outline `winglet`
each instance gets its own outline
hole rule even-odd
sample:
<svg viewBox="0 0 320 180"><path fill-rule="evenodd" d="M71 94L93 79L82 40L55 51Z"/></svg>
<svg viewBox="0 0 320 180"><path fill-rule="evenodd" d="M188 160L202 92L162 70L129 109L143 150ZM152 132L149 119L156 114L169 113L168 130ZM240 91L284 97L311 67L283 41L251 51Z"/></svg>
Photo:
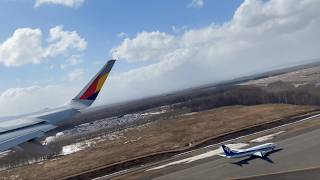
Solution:
<svg viewBox="0 0 320 180"><path fill-rule="evenodd" d="M96 99L104 84L107 79L110 72L116 60L109 60L106 64L93 78L80 92L76 97L72 99L72 102L75 103L79 103L86 106L90 106Z"/></svg>

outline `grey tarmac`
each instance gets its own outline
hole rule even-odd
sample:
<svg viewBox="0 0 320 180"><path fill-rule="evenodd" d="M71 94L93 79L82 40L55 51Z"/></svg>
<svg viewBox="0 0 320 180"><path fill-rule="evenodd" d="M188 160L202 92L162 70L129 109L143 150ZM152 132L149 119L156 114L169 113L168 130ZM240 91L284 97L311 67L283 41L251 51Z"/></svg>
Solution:
<svg viewBox="0 0 320 180"><path fill-rule="evenodd" d="M277 152L270 154L269 157L274 163L270 163L258 158L249 161L241 166L234 164L246 158L238 159L227 159L215 157L202 163L196 163L192 166L185 169L174 172L158 177L154 178L158 180L179 179L228 179L247 178L254 176L264 175L298 170L311 168L320 167L320 158L319 154L320 150L320 129L307 132L276 142L281 149ZM172 166L167 168L177 168ZM169 170L164 170L165 171L171 171Z"/></svg>

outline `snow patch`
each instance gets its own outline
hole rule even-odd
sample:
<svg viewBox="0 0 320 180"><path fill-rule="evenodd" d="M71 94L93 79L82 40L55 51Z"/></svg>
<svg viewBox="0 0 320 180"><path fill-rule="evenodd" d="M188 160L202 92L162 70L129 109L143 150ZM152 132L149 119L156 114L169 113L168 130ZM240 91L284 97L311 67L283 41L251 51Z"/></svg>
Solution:
<svg viewBox="0 0 320 180"><path fill-rule="evenodd" d="M142 137L138 137L137 139L130 140L123 143L123 144L134 143L142 139Z"/></svg>
<svg viewBox="0 0 320 180"><path fill-rule="evenodd" d="M43 145L47 145L53 142L58 138L63 136L65 134L62 132L58 132L58 134L57 132L55 136L51 136L47 137L46 138L42 143Z"/></svg>
<svg viewBox="0 0 320 180"><path fill-rule="evenodd" d="M172 162L164 165L155 167L147 170L145 171L149 171L161 169L166 167L174 165L190 163L196 161L207 158L218 155L219 154L223 153L223 151L221 147L215 150L204 153L199 155L184 159L177 161ZM227 146L231 148L236 150L244 147L248 146L248 144L242 143L238 143L236 144L228 144Z"/></svg>
<svg viewBox="0 0 320 180"><path fill-rule="evenodd" d="M56 137L59 137L64 135L64 133L62 132L58 132L56 135Z"/></svg>
<svg viewBox="0 0 320 180"><path fill-rule="evenodd" d="M119 126L126 125L134 124L133 123L141 120L148 119L153 116L156 115L162 114L168 112L170 108L170 106L162 106L162 107L145 111L140 113L136 113L124 115L120 117L113 117L101 119L91 122L84 123L80 125L74 127L74 128L62 131L63 132L58 132L56 135L48 137L42 142L43 145L47 145L51 143L56 142L62 139L66 138L83 137L87 137L87 134L95 132L98 132L102 130L111 132ZM116 135L112 135L106 138L110 139L108 140L113 140L117 138L117 136Z"/></svg>
<svg viewBox="0 0 320 180"><path fill-rule="evenodd" d="M88 140L87 140L80 142L65 146L63 146L60 154L63 155L67 155L83 150L93 146L98 143L101 142L108 140L114 140L118 139L122 137L122 134L120 133L115 133L117 132L110 134L98 137Z"/></svg>
<svg viewBox="0 0 320 180"><path fill-rule="evenodd" d="M61 155L67 155L80 151L92 146L94 144L96 144L94 142L90 141L84 141L86 142L82 142L69 145L63 147L61 153Z"/></svg>
<svg viewBox="0 0 320 180"><path fill-rule="evenodd" d="M189 113L183 115L185 116L189 116L199 113L197 112L193 112Z"/></svg>
<svg viewBox="0 0 320 180"><path fill-rule="evenodd" d="M297 88L301 86L303 86L309 83L297 83L293 85L295 86L293 87Z"/></svg>
<svg viewBox="0 0 320 180"><path fill-rule="evenodd" d="M276 136L281 134L285 132L286 131L281 131L273 134L271 134L257 138L250 141L251 142L258 143L267 141L272 139Z"/></svg>
<svg viewBox="0 0 320 180"><path fill-rule="evenodd" d="M162 114L167 112L167 110L160 110L162 111L152 112L147 112L140 115L144 116L157 115Z"/></svg>

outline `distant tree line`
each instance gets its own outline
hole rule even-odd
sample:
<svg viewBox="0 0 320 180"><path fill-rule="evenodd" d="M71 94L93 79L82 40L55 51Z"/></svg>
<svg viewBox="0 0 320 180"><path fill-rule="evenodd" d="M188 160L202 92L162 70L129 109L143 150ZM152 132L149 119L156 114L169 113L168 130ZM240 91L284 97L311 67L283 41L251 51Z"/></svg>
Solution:
<svg viewBox="0 0 320 180"><path fill-rule="evenodd" d="M201 111L223 106L238 105L254 105L275 103L278 104L309 105L320 105L320 88L312 84L295 87L286 82L278 81L279 82L272 83L265 87L261 86L243 85L232 85L202 88L197 88L174 93L152 97L134 101L111 106L102 111L98 111L90 114L90 120L92 120L115 116L119 116L132 113L140 112L149 109L167 105L172 106L173 110L186 112L191 111ZM89 117L81 116L77 122L82 123L89 121Z"/></svg>
<svg viewBox="0 0 320 180"><path fill-rule="evenodd" d="M307 86L296 88L287 88L280 90L275 90L271 87L265 87L267 88L252 86L233 86L235 87L221 89L217 92L210 94L203 94L197 97L192 97L184 102L176 104L172 107L175 109L190 109L190 111L201 111L224 106L239 105L248 105L273 104L282 104L305 105L320 105L320 89L316 87L311 86Z"/></svg>

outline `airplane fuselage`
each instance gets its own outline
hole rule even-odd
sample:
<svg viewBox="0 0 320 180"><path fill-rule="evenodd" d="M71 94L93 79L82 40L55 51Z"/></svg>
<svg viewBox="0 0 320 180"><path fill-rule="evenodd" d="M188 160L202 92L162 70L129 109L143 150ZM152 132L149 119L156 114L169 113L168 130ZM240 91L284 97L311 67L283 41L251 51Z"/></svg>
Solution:
<svg viewBox="0 0 320 180"><path fill-rule="evenodd" d="M233 153L229 155L225 155L225 157L230 158L240 158L248 156L258 156L262 157L270 152L274 151L276 147L276 144L272 143L266 143L268 144L264 144L257 146L245 149L237 150L238 151L233 151Z"/></svg>

